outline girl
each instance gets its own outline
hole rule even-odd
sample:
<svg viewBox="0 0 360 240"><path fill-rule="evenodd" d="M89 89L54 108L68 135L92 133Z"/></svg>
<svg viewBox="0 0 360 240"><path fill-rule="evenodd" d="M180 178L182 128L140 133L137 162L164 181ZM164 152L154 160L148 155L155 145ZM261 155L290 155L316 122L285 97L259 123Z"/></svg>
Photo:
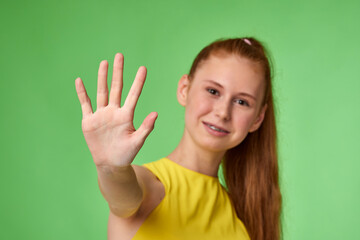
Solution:
<svg viewBox="0 0 360 240"><path fill-rule="evenodd" d="M153 127L158 114L154 111L147 116L140 127L136 131L133 125L134 110L146 77L146 67L140 67L124 104L120 107L123 78L123 55L119 53L115 56L110 94L108 103L107 75L108 62L104 61L100 63L98 75L97 110L93 113L90 100L80 78L76 79L75 84L83 115L82 124L83 133L97 169L99 187L110 208L108 227L108 240L175 239L228 239L279 240L281 231L280 222L281 196L278 180L278 171L276 141L276 132L270 66L265 49L259 41L254 38L236 38L215 41L206 47L197 55L188 74L183 75L178 83L177 96L179 103L185 107L185 126L183 135L176 149L165 158L140 166L131 164ZM220 184L217 174L222 163L227 190Z"/></svg>

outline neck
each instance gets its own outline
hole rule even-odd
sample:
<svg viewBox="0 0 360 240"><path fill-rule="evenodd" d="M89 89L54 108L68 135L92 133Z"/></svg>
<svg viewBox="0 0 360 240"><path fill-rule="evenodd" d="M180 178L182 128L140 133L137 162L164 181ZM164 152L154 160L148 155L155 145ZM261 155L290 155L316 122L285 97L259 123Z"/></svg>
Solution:
<svg viewBox="0 0 360 240"><path fill-rule="evenodd" d="M171 160L189 169L209 176L218 177L218 172L219 166L222 160L225 153L224 151L220 152L217 152L206 149L196 144L186 132L186 129L180 142L173 152L172 152L166 157Z"/></svg>

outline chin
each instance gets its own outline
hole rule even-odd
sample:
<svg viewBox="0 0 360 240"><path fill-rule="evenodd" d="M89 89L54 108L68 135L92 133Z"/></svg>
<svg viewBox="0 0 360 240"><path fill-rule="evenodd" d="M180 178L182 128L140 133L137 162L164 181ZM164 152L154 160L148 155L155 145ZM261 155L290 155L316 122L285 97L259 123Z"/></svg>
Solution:
<svg viewBox="0 0 360 240"><path fill-rule="evenodd" d="M220 144L212 142L213 143L207 142L203 142L201 145L202 148L207 150L211 152L217 152L217 153L221 152L225 152L233 147L229 146L224 146Z"/></svg>

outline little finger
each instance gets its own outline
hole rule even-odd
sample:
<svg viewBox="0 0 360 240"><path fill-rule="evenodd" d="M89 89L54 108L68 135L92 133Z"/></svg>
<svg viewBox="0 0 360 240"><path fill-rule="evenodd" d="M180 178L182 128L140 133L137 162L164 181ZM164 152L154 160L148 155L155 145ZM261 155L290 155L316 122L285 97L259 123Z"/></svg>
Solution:
<svg viewBox="0 0 360 240"><path fill-rule="evenodd" d="M81 107L82 109L83 119L87 117L93 113L93 112L90 99L87 94L86 90L82 81L81 78L77 78L75 81L75 85L79 101L80 101Z"/></svg>

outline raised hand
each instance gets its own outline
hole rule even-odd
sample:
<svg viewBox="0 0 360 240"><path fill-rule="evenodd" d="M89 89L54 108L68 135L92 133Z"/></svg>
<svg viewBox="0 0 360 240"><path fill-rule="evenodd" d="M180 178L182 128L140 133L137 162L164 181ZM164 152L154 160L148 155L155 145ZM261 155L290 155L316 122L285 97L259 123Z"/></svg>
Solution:
<svg viewBox="0 0 360 240"><path fill-rule="evenodd" d="M90 100L86 92L86 90L81 79L77 78L75 81L76 90L81 105L83 117L82 120L82 128L85 139L91 153L96 166L121 166L130 165L139 151L147 137L153 129L158 114L155 112L150 113L144 120L141 126L136 130L133 125L134 112L136 104L141 93L146 77L147 69L143 66L139 67L137 74L123 106L121 108L121 97L123 82L123 74L124 58L121 53L116 53L114 61L109 103L108 100L107 74L108 70L108 62L105 60L100 63L98 74L97 97L97 108L95 113L93 113Z"/></svg>

